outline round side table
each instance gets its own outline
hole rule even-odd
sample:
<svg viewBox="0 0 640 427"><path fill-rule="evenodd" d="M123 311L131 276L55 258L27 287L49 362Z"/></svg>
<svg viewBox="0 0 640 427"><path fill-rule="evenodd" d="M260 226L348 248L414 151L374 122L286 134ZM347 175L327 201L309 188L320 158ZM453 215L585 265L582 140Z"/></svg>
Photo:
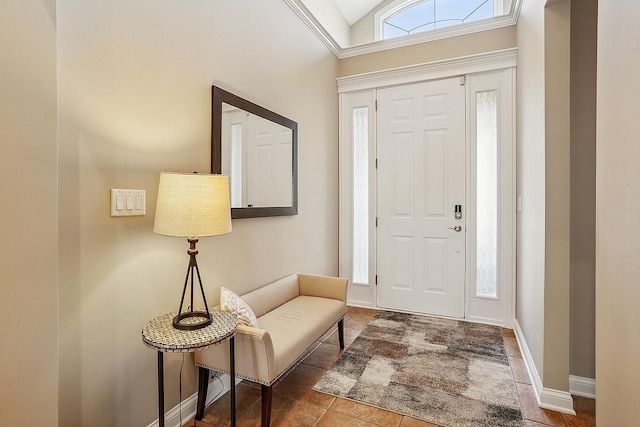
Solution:
<svg viewBox="0 0 640 427"><path fill-rule="evenodd" d="M231 404L231 425L235 427L235 369L234 346L234 336L237 326L237 317L233 314L220 310L210 310L213 320L212 324L200 329L192 330L181 330L173 327L172 322L177 312L168 313L155 318L147 323L142 330L142 337L144 344L158 352L158 395L159 427L164 427L165 423L164 416L164 375L163 352L192 352L216 345L228 339L230 344Z"/></svg>

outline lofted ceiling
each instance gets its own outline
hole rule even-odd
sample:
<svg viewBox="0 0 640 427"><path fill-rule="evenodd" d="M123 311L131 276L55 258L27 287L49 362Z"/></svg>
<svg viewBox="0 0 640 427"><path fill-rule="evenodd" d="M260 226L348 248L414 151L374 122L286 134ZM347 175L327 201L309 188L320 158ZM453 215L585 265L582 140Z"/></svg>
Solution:
<svg viewBox="0 0 640 427"><path fill-rule="evenodd" d="M352 25L368 13L385 0L333 0L338 9L345 18L349 25Z"/></svg>

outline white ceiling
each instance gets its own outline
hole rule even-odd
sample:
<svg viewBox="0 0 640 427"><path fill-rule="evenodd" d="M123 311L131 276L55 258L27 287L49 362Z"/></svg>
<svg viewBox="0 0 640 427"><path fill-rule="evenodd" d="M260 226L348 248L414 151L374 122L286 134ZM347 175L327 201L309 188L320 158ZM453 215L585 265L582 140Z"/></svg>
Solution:
<svg viewBox="0 0 640 427"><path fill-rule="evenodd" d="M333 0L336 6L345 18L349 25L352 25L373 9L384 0Z"/></svg>

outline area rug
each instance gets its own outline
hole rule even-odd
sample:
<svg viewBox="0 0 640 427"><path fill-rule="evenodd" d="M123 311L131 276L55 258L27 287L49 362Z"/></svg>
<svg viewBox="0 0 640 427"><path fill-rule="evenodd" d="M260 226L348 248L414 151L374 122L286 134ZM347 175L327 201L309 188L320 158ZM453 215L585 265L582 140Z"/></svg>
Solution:
<svg viewBox="0 0 640 427"><path fill-rule="evenodd" d="M363 403L447 427L521 427L523 422L518 395L503 341L501 329L497 327L426 316L389 312L379 312L333 366L313 388L317 391Z"/></svg>

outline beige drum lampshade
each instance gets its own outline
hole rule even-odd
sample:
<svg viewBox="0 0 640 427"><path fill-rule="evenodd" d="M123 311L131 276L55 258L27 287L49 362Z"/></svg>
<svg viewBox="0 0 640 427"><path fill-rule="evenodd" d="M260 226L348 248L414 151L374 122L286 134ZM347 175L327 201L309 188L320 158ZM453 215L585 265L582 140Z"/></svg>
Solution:
<svg viewBox="0 0 640 427"><path fill-rule="evenodd" d="M184 173L162 172L160 177L154 227L154 232L163 235L185 237L199 237L220 235L230 232L232 228L231 221L228 177L223 175L191 173Z"/></svg>

